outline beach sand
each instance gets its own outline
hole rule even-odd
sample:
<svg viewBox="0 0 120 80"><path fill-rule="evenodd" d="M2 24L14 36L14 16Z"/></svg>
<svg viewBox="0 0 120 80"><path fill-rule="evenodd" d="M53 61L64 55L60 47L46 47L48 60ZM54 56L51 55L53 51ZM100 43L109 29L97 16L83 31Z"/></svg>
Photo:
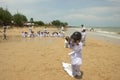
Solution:
<svg viewBox="0 0 120 80"><path fill-rule="evenodd" d="M7 31L8 39L9 40L4 40L4 41L0 38L0 80L76 80L76 78L73 78L68 75L67 74L63 69L62 66L62 62L68 62L69 64L70 60L68 54L71 50L67 48L64 48L64 39L62 38L55 38L51 37L41 38L23 38L20 36L22 31L28 31L27 27L22 29L10 29ZM83 72L83 75L81 79L79 80L119 80L120 78L120 45L109 43L106 42L101 40L97 40L93 38L89 38L88 36L86 46L83 46L82 57L83 59L83 63L81 67L81 71ZM58 29L50 28L47 30L55 31ZM38 28L37 28L33 30L38 30ZM2 33L0 33L0 37L2 35Z"/></svg>

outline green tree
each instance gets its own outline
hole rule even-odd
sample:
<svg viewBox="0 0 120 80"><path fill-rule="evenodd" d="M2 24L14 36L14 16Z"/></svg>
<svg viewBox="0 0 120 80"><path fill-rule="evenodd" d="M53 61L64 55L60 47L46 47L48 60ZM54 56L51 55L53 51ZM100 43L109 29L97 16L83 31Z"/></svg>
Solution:
<svg viewBox="0 0 120 80"><path fill-rule="evenodd" d="M45 25L43 21L36 21L34 22L36 25L43 26Z"/></svg>
<svg viewBox="0 0 120 80"><path fill-rule="evenodd" d="M68 23L66 22L61 22L61 26L65 26L64 27L68 25Z"/></svg>
<svg viewBox="0 0 120 80"><path fill-rule="evenodd" d="M5 10L2 8L0 8L0 25L7 25L11 24L12 16L11 14L7 9Z"/></svg>
<svg viewBox="0 0 120 80"><path fill-rule="evenodd" d="M23 22L27 22L28 21L26 16L24 15L22 15L23 19Z"/></svg>
<svg viewBox="0 0 120 80"><path fill-rule="evenodd" d="M27 19L26 16L23 15L19 13L18 13L14 15L13 16L13 20L15 25L18 26L23 26L26 21L27 23Z"/></svg>
<svg viewBox="0 0 120 80"><path fill-rule="evenodd" d="M34 22L33 18L30 18L30 22L33 23Z"/></svg>
<svg viewBox="0 0 120 80"><path fill-rule="evenodd" d="M58 27L63 26L64 26L64 27L68 25L68 23L66 22L62 22L58 20L54 20L50 23L53 23L51 24Z"/></svg>
<svg viewBox="0 0 120 80"><path fill-rule="evenodd" d="M52 25L56 26L60 26L61 24L62 23L58 20L54 20L50 23L52 23Z"/></svg>
<svg viewBox="0 0 120 80"><path fill-rule="evenodd" d="M4 18L3 13L4 12L3 8L0 8L0 25L4 24L3 23L3 16Z"/></svg>

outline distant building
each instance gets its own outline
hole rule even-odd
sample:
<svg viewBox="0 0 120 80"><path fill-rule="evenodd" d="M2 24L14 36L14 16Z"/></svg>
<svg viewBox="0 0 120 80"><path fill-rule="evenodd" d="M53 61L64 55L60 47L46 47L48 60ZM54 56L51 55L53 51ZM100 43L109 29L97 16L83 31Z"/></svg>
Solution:
<svg viewBox="0 0 120 80"><path fill-rule="evenodd" d="M24 26L34 26L36 24L33 23L28 22L24 23Z"/></svg>

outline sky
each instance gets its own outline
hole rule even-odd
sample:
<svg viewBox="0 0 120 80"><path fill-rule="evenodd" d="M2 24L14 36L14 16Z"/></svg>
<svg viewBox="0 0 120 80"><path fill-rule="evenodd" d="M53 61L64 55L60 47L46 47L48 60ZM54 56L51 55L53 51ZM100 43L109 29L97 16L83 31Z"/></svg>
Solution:
<svg viewBox="0 0 120 80"><path fill-rule="evenodd" d="M59 20L63 22L67 22L69 25L70 26L81 26L79 25L83 24L87 26L95 26L106 27L110 26L115 27L120 27L120 0L0 0L0 7L7 8L12 14L12 15L16 14L18 12L25 15L29 21L31 17L32 19L33 17L34 21L42 21L46 23L49 23L54 20Z"/></svg>

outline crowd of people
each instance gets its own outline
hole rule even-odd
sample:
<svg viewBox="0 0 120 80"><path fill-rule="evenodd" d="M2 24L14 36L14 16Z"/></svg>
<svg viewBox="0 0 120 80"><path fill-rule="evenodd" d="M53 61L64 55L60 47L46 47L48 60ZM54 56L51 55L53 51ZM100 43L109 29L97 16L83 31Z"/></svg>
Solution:
<svg viewBox="0 0 120 80"><path fill-rule="evenodd" d="M65 36L65 32L61 30L62 31L56 32L58 31L55 31L51 33L45 28L43 31L39 31L35 32L31 29L29 29L29 32L24 32L23 30L22 35L22 37L64 37Z"/></svg>

